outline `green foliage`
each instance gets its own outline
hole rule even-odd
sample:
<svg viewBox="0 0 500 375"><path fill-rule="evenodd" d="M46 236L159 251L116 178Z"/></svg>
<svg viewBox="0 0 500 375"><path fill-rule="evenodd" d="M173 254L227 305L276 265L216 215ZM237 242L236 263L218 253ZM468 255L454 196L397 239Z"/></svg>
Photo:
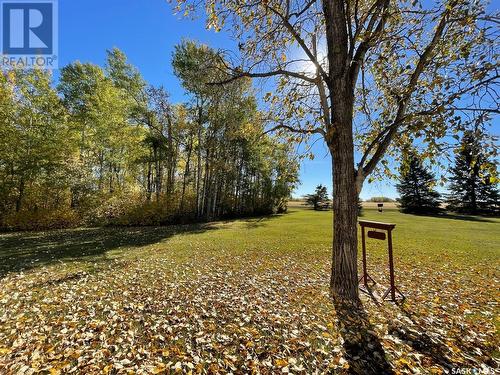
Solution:
<svg viewBox="0 0 500 375"><path fill-rule="evenodd" d="M480 131L466 131L456 151L455 164L450 170L451 174L449 187L450 193L448 196L448 208L456 212L472 214L500 214L500 196L498 188L498 181L497 177L496 164L490 161L488 157L489 150L486 145L482 140L484 134Z"/></svg>
<svg viewBox="0 0 500 375"><path fill-rule="evenodd" d="M129 64L125 55L118 48L108 51L105 69L93 64L76 62L62 68L57 90L53 87L51 76L42 71L10 71L0 75L0 226L7 229L41 229L80 225L155 225L179 222L209 220L223 217L269 213L286 210L286 202L297 179L298 168L290 147L263 133L263 125L249 82L240 81L226 87L207 87L206 77L218 77L220 69L205 62L214 61L215 51L191 42L184 42L174 57L174 69L194 101L185 104L173 105L165 88L148 86L136 68Z"/></svg>
<svg viewBox="0 0 500 375"><path fill-rule="evenodd" d="M375 196L368 199L368 202L394 202L394 199L388 197L380 196Z"/></svg>
<svg viewBox="0 0 500 375"><path fill-rule="evenodd" d="M426 214L436 213L440 211L440 194L434 188L436 182L434 177L425 167L419 157L412 151L407 157L401 166L399 182L396 186L400 196L398 200L400 205L400 209L403 213Z"/></svg>
<svg viewBox="0 0 500 375"><path fill-rule="evenodd" d="M196 216L207 218L213 217L271 213L286 210L286 202L297 180L298 166L292 158L290 147L264 134L264 126L248 80L240 80L224 85L208 84L224 80L227 76L222 66L223 62L215 51L206 46L189 41L184 41L177 47L173 57L174 70L193 100L187 108L193 124L186 130L193 146L188 150L197 155L191 166L196 169L196 173L192 174L197 203ZM203 165L199 162L203 154L205 158ZM215 197L208 196L214 192L218 192Z"/></svg>
<svg viewBox="0 0 500 375"><path fill-rule="evenodd" d="M51 78L46 72L39 70L30 70L26 71L12 70L0 76L0 86L6 95L2 97L2 111L6 116L2 118L0 144L0 192L3 203L0 207L0 217L9 212L34 211L41 209L47 210L58 207L59 202L66 200L65 190L68 186L67 174L72 165L72 135L68 128L66 111L56 92L51 86Z"/></svg>
<svg viewBox="0 0 500 375"><path fill-rule="evenodd" d="M128 63L126 55L116 47L107 51L107 58L106 71L107 75L115 87L122 90L124 97L128 98L132 100L140 96L146 87L146 84L137 68Z"/></svg>
<svg viewBox="0 0 500 375"><path fill-rule="evenodd" d="M331 200L328 195L328 191L326 186L320 184L316 188L314 193L305 196L305 204L311 206L316 210L328 209L331 203Z"/></svg>
<svg viewBox="0 0 500 375"><path fill-rule="evenodd" d="M361 198L358 197L357 204L357 208L358 216L362 216L363 206Z"/></svg>

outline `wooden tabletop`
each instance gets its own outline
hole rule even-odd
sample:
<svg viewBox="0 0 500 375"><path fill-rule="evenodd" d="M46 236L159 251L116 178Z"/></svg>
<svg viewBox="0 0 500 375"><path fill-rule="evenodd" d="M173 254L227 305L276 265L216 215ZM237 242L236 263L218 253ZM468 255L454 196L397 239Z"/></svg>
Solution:
<svg viewBox="0 0 500 375"><path fill-rule="evenodd" d="M367 227L371 228L380 229L391 230L395 228L396 224L373 221L359 220L359 224L363 227Z"/></svg>

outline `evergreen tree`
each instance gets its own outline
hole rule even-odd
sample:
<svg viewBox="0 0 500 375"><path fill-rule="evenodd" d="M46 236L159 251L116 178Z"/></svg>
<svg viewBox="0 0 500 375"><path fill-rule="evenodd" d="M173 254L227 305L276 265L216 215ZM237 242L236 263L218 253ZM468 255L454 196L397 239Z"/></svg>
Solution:
<svg viewBox="0 0 500 375"><path fill-rule="evenodd" d="M320 184L316 188L314 194L309 194L305 196L306 200L306 205L313 206L314 210L320 210L324 208L328 208L330 204L330 200L328 194L327 187Z"/></svg>
<svg viewBox="0 0 500 375"><path fill-rule="evenodd" d="M358 199L357 206L358 216L362 216L363 205L363 201L359 196Z"/></svg>
<svg viewBox="0 0 500 375"><path fill-rule="evenodd" d="M469 131L464 133L460 146L456 153L455 164L450 170L452 174L450 181L449 189L451 193L448 200L448 208L457 212L471 214L494 214L499 212L499 193L497 185L495 181L496 169L495 164L488 160L486 150L481 141L482 133L478 131L475 132Z"/></svg>
<svg viewBox="0 0 500 375"><path fill-rule="evenodd" d="M424 214L435 213L440 211L440 194L433 189L435 182L435 177L425 167L422 162L415 154L411 154L403 163L400 169L400 175L399 182L396 186L400 196L399 202L401 212L405 213Z"/></svg>

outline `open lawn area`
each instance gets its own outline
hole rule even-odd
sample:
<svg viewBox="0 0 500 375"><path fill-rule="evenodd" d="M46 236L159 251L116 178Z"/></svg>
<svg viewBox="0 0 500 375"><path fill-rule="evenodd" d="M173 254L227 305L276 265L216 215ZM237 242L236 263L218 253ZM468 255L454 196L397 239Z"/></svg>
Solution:
<svg viewBox="0 0 500 375"><path fill-rule="evenodd" d="M7 373L165 373L182 372L205 373L347 373L351 370L360 372L433 373L452 372L452 369L498 367L499 323L500 219L452 216L444 218L404 215L393 209L380 213L373 209L365 209L363 219L396 223L394 245L397 286L408 297L403 304L382 303L362 293L364 313L336 310L330 299L328 286L331 257L332 213L293 208L287 215L195 225L168 227L82 229L35 233L0 234L0 373ZM388 283L386 248L382 241L368 240L369 272L379 283L373 292L380 297Z"/></svg>

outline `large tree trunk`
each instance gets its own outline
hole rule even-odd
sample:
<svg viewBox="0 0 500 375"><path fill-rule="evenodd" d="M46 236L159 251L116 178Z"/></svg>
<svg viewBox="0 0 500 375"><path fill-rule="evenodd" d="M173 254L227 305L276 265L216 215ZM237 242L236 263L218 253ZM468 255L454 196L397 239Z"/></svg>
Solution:
<svg viewBox="0 0 500 375"><path fill-rule="evenodd" d="M330 95L331 124L327 130L326 139L332 157L333 171L334 203L334 230L331 287L334 298L358 301L357 262L357 207L358 189L354 164L354 152L352 123L353 119L353 84L349 66L349 44L346 23L350 22L345 13L344 2L323 0L323 11L325 16L328 59L328 77L327 84Z"/></svg>
<svg viewBox="0 0 500 375"><path fill-rule="evenodd" d="M334 297L354 301L358 301L357 256L357 205L358 195L355 180L353 145L347 141L349 137L343 137L339 137L330 148L332 156L332 169L334 194L333 207L334 211L333 230L333 248L331 281L330 283Z"/></svg>
<svg viewBox="0 0 500 375"><path fill-rule="evenodd" d="M354 161L354 150L352 120L352 99L349 86L343 82L336 82L334 92L340 93L332 99L332 107L336 109L333 113L332 123L336 125L334 134L329 140L328 145L332 157L333 199L334 218L333 227L333 244L331 286L334 298L355 302L359 302L357 266L357 219L358 213L357 206L359 194Z"/></svg>

